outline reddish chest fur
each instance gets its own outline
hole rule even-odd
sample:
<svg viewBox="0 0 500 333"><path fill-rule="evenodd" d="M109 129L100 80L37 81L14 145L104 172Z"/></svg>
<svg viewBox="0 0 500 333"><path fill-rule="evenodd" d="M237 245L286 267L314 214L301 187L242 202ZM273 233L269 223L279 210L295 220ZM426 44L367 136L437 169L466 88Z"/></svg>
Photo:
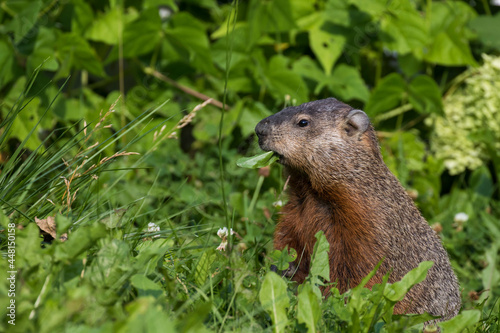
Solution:
<svg viewBox="0 0 500 333"><path fill-rule="evenodd" d="M364 276L368 274L383 257L383 249L377 241L377 232L373 224L369 222L372 218L362 202L351 196L322 197L305 184L293 184L292 180L289 203L282 210L282 217L275 231L274 246L278 249L282 249L286 246L296 249L298 257L295 263L297 269L292 279L302 284L309 272L310 260L316 240L315 235L318 231L322 230L330 244L330 278L332 282L337 281L337 286L342 292L358 284ZM369 282L368 287L380 282L383 275L381 271Z"/></svg>

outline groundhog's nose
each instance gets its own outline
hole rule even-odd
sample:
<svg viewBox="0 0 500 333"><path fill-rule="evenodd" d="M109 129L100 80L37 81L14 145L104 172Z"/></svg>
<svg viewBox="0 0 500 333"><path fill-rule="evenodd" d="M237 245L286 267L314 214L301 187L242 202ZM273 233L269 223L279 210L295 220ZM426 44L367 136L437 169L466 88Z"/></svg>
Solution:
<svg viewBox="0 0 500 333"><path fill-rule="evenodd" d="M269 120L266 118L265 118L258 123L255 129L255 131L258 137L261 138L267 135L267 134L269 130Z"/></svg>

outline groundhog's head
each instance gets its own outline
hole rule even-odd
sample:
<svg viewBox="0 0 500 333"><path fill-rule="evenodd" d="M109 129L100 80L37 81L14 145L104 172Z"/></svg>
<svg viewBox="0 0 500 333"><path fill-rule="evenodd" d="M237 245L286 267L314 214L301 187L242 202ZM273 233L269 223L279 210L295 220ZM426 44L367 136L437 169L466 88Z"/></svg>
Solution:
<svg viewBox="0 0 500 333"><path fill-rule="evenodd" d="M378 144L368 117L363 111L355 109L333 98L328 98L303 104L295 107L289 107L259 122L255 130L258 136L260 147L266 151L273 151L280 156L280 163L288 167L316 177L334 176L338 174L355 176L373 164L374 160L381 161Z"/></svg>

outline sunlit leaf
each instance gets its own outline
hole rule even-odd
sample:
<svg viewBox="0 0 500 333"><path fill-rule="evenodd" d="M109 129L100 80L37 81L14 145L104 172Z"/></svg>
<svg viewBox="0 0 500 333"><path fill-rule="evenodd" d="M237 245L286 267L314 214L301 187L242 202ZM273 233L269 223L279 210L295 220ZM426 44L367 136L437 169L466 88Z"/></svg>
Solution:
<svg viewBox="0 0 500 333"><path fill-rule="evenodd" d="M471 29L477 33L478 37L484 45L490 46L497 49L496 50L500 50L500 35L496 29L491 28L500 26L500 11L494 16L481 15L470 21L470 25Z"/></svg>
<svg viewBox="0 0 500 333"><path fill-rule="evenodd" d="M444 332L461 332L467 328L475 324L480 320L481 314L480 310L468 310L464 311L455 317L449 320L444 322L438 323L438 326L443 329Z"/></svg>
<svg viewBox="0 0 500 333"><path fill-rule="evenodd" d="M365 108L366 113L371 117L372 117L399 106L402 98L405 91L406 83L402 76L397 73L393 73L386 76L380 81L372 92Z"/></svg>
<svg viewBox="0 0 500 333"><path fill-rule="evenodd" d="M393 284L388 286L384 294L384 297L391 301L396 302L400 301L413 286L423 281L427 275L428 270L435 264L431 261L422 262L415 268L409 272L399 281Z"/></svg>
<svg viewBox="0 0 500 333"><path fill-rule="evenodd" d="M456 2L449 2L445 3L437 2L432 4L432 12L430 13L431 22L430 35L433 37L429 46L428 52L424 54L424 59L427 61L449 66L466 65L477 65L473 57L468 42L465 25L469 21L476 16L475 12L469 6L464 3Z"/></svg>
<svg viewBox="0 0 500 333"><path fill-rule="evenodd" d="M42 0L11 0L3 2L10 12L16 14L13 18L6 26L7 31L13 31L14 35L14 41L18 43L22 42L23 38L27 36L34 28L38 20L38 15L43 5ZM25 39L32 39L31 35Z"/></svg>
<svg viewBox="0 0 500 333"><path fill-rule="evenodd" d="M318 231L315 236L317 240L314 246L313 253L311 260L310 276L317 276L321 277L327 281L330 281L329 256L330 245L323 232L324 231Z"/></svg>
<svg viewBox="0 0 500 333"><path fill-rule="evenodd" d="M433 79L425 75L421 75L416 77L410 82L408 86L409 100L410 102L416 110L422 113L432 113L442 115L443 113L443 106L441 94L439 87Z"/></svg>
<svg viewBox="0 0 500 333"><path fill-rule="evenodd" d="M90 40L102 42L111 45L117 45L119 41L119 38L122 33L123 27L125 24L124 19L124 15L121 7L117 7L109 9L110 10L100 14L93 22L85 33L85 37Z"/></svg>
<svg viewBox="0 0 500 333"><path fill-rule="evenodd" d="M310 332L316 332L316 325L321 315L320 304L321 300L318 296L314 291L310 283L305 283L302 287L298 295L297 318L299 323L305 323L309 333Z"/></svg>
<svg viewBox="0 0 500 333"><path fill-rule="evenodd" d="M273 272L268 272L264 278L259 294L259 299L262 306L270 315L273 323L273 331L277 333L280 332L285 332L285 328L288 323L287 313L286 310L290 305L290 301L287 294L287 288L286 283L280 276Z"/></svg>
<svg viewBox="0 0 500 333"><path fill-rule="evenodd" d="M369 99L370 93L359 71L355 68L341 63L340 65L336 66L331 76L327 80L326 84L328 85L335 96L342 100L347 101L355 99L366 102Z"/></svg>
<svg viewBox="0 0 500 333"><path fill-rule="evenodd" d="M94 49L90 46L88 42L79 35L72 33L62 33L57 38L57 46L56 56L62 64L56 76L58 78L64 78L70 75L71 69L79 69L77 70L86 69L91 73L100 76L105 76L104 68Z"/></svg>
<svg viewBox="0 0 500 333"><path fill-rule="evenodd" d="M196 284L200 287L202 287L209 275L209 269L215 258L215 255L212 250L204 251L195 267L195 276L194 276Z"/></svg>
<svg viewBox="0 0 500 333"><path fill-rule="evenodd" d="M269 165L273 163L279 159L279 157L275 155L276 154L272 151L271 151L261 154L250 157L245 157L238 159L236 163L239 167L248 168L261 168Z"/></svg>
<svg viewBox="0 0 500 333"><path fill-rule="evenodd" d="M329 75L331 74L333 65L338 58L341 54L345 43L345 37L341 35L335 35L331 33L321 29L319 25L309 31L309 37L310 45L312 50L315 54L322 66L326 74Z"/></svg>
<svg viewBox="0 0 500 333"><path fill-rule="evenodd" d="M386 47L391 50L395 51L402 55L411 52L415 54L418 58L422 57L424 45L428 39L426 25L424 20L420 14L410 5L398 6L400 8L391 8L390 12L383 16L381 24L382 32L381 37Z"/></svg>

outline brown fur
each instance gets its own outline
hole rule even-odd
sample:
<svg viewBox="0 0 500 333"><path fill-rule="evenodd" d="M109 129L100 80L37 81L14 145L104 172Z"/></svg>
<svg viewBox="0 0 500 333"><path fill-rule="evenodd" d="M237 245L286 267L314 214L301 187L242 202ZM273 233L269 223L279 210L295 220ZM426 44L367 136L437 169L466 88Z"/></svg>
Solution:
<svg viewBox="0 0 500 333"><path fill-rule="evenodd" d="M420 313L427 312L449 318L457 314L461 303L457 280L451 268L447 254L435 232L431 229L399 182L383 162L374 130L363 111L353 111L351 107L332 98L288 108L261 121L256 128L262 150L277 152L289 178L289 201L284 208L275 232L274 245L278 250L287 246L296 250L299 257L290 271L293 280L302 283L308 274L311 255L316 240L314 236L319 230L323 231L330 244L330 277L342 292L357 285L374 267L384 257L383 265L369 283L368 287L380 282L384 274L392 270L389 282L396 282L422 261L431 260L434 264L425 280L413 288L395 308L395 313ZM299 126L299 120L308 120L308 126Z"/></svg>

